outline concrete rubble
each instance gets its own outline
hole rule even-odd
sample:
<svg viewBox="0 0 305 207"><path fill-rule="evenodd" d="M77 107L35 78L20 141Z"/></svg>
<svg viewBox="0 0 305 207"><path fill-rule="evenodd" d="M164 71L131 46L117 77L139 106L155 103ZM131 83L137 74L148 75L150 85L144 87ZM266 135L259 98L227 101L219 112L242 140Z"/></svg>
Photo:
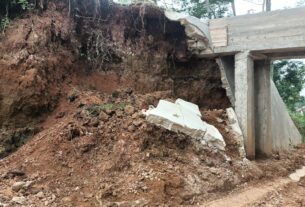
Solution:
<svg viewBox="0 0 305 207"><path fill-rule="evenodd" d="M244 141L242 131L238 122L238 120L235 112L233 108L227 108L226 111L226 113L228 117L228 121L230 128L231 126L232 131L235 135L237 139L239 147L239 155L243 158L247 157L246 156L244 145Z"/></svg>
<svg viewBox="0 0 305 207"><path fill-rule="evenodd" d="M192 103L185 101L181 99L177 99L174 103L168 101L160 100L157 107L155 108L151 106L150 109L144 112L147 121L154 124L175 132L181 132L188 135L204 144L222 151L224 151L226 145L221 134L220 133L217 128L201 120L202 116L198 106Z"/></svg>
<svg viewBox="0 0 305 207"><path fill-rule="evenodd" d="M180 13L179 13L172 11L165 11L165 15L169 20L178 22L185 27L185 32L188 38L187 42L189 51L194 55L200 57L201 53L201 52L206 51L204 52L208 51L212 52L210 33L209 31L208 22L202 21L197 18Z"/></svg>

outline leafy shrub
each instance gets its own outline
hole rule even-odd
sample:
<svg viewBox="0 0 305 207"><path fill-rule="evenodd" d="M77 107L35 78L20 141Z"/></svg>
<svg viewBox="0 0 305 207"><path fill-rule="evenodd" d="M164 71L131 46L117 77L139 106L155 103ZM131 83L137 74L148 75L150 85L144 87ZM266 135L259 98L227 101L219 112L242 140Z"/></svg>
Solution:
<svg viewBox="0 0 305 207"><path fill-rule="evenodd" d="M11 19L17 16L21 13L29 8L29 1L27 0L0 0L0 31L4 31L8 26L10 22L10 18Z"/></svg>
<svg viewBox="0 0 305 207"><path fill-rule="evenodd" d="M4 31L8 26L10 21L8 17L6 15L4 18L0 19L0 31Z"/></svg>

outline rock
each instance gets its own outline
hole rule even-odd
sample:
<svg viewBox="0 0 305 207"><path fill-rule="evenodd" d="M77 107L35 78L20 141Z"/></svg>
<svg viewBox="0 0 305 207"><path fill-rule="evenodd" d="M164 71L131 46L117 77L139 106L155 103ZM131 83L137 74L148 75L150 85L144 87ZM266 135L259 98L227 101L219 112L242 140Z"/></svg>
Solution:
<svg viewBox="0 0 305 207"><path fill-rule="evenodd" d="M132 122L134 126L138 127L142 125L144 121L140 119L136 120L135 120Z"/></svg>
<svg viewBox="0 0 305 207"><path fill-rule="evenodd" d="M124 117L123 116L123 112L119 110L120 111L116 111L116 114L118 118Z"/></svg>
<svg viewBox="0 0 305 207"><path fill-rule="evenodd" d="M111 116L116 112L112 109L107 109L105 110L106 114L107 114Z"/></svg>
<svg viewBox="0 0 305 207"><path fill-rule="evenodd" d="M27 189L32 186L32 184L35 182L31 181L26 181L25 185L24 186L25 189Z"/></svg>
<svg viewBox="0 0 305 207"><path fill-rule="evenodd" d="M102 111L101 111L99 115L99 119L103 121L108 121L109 117L109 115Z"/></svg>
<svg viewBox="0 0 305 207"><path fill-rule="evenodd" d="M12 170L14 171L10 171L6 173L3 177L5 179L12 179L12 178L20 176L20 177L25 175L26 174L22 171L16 170Z"/></svg>
<svg viewBox="0 0 305 207"><path fill-rule="evenodd" d="M36 196L40 199L44 198L44 193L41 191L37 193Z"/></svg>
<svg viewBox="0 0 305 207"><path fill-rule="evenodd" d="M135 108L133 106L129 105L127 105L124 110L126 114L131 115L135 113Z"/></svg>
<svg viewBox="0 0 305 207"><path fill-rule="evenodd" d="M26 202L26 198L23 196L19 197L14 197L12 198L12 202L22 205L24 205Z"/></svg>
<svg viewBox="0 0 305 207"><path fill-rule="evenodd" d="M70 197L65 197L61 200L65 203L71 203L72 202L72 198Z"/></svg>
<svg viewBox="0 0 305 207"><path fill-rule="evenodd" d="M223 119L216 117L216 121L219 123L223 123L225 121Z"/></svg>
<svg viewBox="0 0 305 207"><path fill-rule="evenodd" d="M141 118L145 118L145 116L143 116L141 117L139 113L134 113L132 116L133 119L136 119L140 117Z"/></svg>
<svg viewBox="0 0 305 207"><path fill-rule="evenodd" d="M68 140L72 140L80 136L81 136L81 132L80 129L79 129L75 126L71 126L68 132Z"/></svg>
<svg viewBox="0 0 305 207"><path fill-rule="evenodd" d="M99 121L98 118L94 118L90 120L89 126L93 127L97 127L99 125Z"/></svg>
<svg viewBox="0 0 305 207"><path fill-rule="evenodd" d="M2 203L0 201L0 207L8 207L10 205Z"/></svg>
<svg viewBox="0 0 305 207"><path fill-rule="evenodd" d="M56 119L58 119L63 118L66 114L66 112L60 112L60 113L56 115Z"/></svg>
<svg viewBox="0 0 305 207"><path fill-rule="evenodd" d="M130 132L134 132L136 129L134 125L130 125L128 128L129 133Z"/></svg>
<svg viewBox="0 0 305 207"><path fill-rule="evenodd" d="M56 195L54 194L53 195L52 193L51 200L53 203L56 199Z"/></svg>
<svg viewBox="0 0 305 207"><path fill-rule="evenodd" d="M24 188L24 187L26 184L26 182L20 181L21 182L17 182L13 184L12 189L13 191L17 192L23 188Z"/></svg>

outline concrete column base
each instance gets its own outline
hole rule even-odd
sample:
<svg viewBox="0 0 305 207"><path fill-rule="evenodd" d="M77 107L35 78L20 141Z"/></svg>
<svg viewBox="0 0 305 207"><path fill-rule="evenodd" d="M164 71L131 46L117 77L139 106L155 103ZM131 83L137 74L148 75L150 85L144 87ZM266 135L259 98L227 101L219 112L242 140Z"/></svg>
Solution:
<svg viewBox="0 0 305 207"><path fill-rule="evenodd" d="M239 123L243 133L244 138L245 148L247 158L251 159L255 159L255 119L254 88L254 62L250 56L249 51L245 51L235 55L235 109Z"/></svg>

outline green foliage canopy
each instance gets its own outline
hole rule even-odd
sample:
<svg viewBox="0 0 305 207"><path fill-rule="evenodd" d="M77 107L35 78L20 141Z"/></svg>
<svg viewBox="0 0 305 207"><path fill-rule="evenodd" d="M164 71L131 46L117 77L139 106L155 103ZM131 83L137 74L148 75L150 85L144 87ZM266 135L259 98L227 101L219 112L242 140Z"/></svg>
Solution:
<svg viewBox="0 0 305 207"><path fill-rule="evenodd" d="M182 0L182 9L179 11L189 13L189 14L198 18L206 18L210 19L221 18L230 15L230 13L229 13L233 0L209 0L209 4L206 3L201 0Z"/></svg>
<svg viewBox="0 0 305 207"><path fill-rule="evenodd" d="M0 31L2 31L6 29L6 28L9 24L11 18L13 18L19 14L23 11L27 9L29 5L29 1L27 0L0 0Z"/></svg>
<svg viewBox="0 0 305 207"><path fill-rule="evenodd" d="M291 111L295 111L296 104L304 101L304 97L301 96L300 93L302 90L305 83L305 65L303 62L299 61L289 61L285 60L283 61L278 61L274 62L273 67L273 78L276 86L280 94L287 106Z"/></svg>

